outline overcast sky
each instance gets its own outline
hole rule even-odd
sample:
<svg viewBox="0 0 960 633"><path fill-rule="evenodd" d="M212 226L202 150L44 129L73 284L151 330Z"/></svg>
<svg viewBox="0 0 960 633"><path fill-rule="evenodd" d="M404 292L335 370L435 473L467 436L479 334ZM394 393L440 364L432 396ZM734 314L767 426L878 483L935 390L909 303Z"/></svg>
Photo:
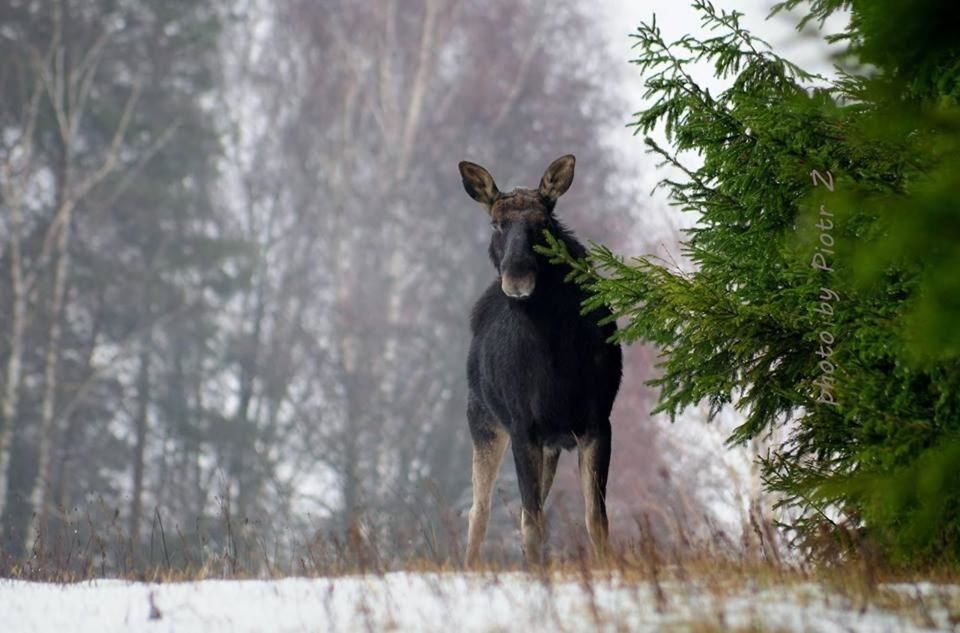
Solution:
<svg viewBox="0 0 960 633"><path fill-rule="evenodd" d="M630 48L636 40L629 37L641 22L649 21L655 13L658 25L668 41L676 40L686 34L703 34L707 32L701 28L699 13L691 6L693 0L586 0L597 6L597 14L608 34L606 38L615 58L624 61L620 68L612 71L612 77L627 100L627 109L624 113L624 123L630 120L630 114L641 108L644 76L639 68L628 63L639 52ZM742 24L754 34L768 42L777 52L808 70L828 76L832 75L831 51L824 45L823 36L810 26L803 35L795 29L803 12L778 15L767 19L774 2L770 0L713 0L717 10L737 10L744 14ZM618 128L611 130L610 139L623 153L623 159L633 166L633 172L642 183L645 193L667 174L656 168L656 160L645 152L641 137L631 137L630 133ZM681 222L678 213L665 213L665 190L658 190L650 204L657 209L663 226L658 227L665 232L690 222ZM714 91L722 87L722 83L714 79L710 65L704 64L694 75L697 80ZM827 22L825 33L837 33L845 26L846 16L839 16ZM652 230L653 218L647 217L646 230Z"/></svg>

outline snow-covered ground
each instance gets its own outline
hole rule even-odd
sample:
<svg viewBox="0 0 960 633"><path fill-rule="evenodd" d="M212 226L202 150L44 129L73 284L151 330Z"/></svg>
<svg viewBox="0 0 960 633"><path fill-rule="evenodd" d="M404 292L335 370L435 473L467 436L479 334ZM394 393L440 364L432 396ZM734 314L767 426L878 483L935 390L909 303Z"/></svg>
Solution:
<svg viewBox="0 0 960 633"><path fill-rule="evenodd" d="M0 631L7 633L51 632L108 633L116 631L227 632L438 631L460 633L476 631L648 631L671 630L869 631L949 630L960 590L929 585L900 585L887 587L886 594L903 597L895 609L852 603L814 584L793 584L764 589L744 587L740 590L719 592L690 583L663 583L659 609L655 587L645 583L627 583L606 575L588 584L576 579L547 581L518 572L497 575L392 573L384 576L358 576L330 579L224 580L155 584L108 580L62 585L0 580Z"/></svg>

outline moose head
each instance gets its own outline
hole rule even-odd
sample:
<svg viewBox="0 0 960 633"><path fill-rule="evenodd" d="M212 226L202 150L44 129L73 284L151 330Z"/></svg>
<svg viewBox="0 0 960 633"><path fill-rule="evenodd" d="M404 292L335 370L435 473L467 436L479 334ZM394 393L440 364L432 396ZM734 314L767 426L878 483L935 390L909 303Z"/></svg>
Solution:
<svg viewBox="0 0 960 633"><path fill-rule="evenodd" d="M516 300L528 299L534 292L540 263L533 247L542 240L543 229L550 228L553 221L553 211L556 201L570 187L574 175L575 159L574 155L566 155L550 163L536 189L517 188L507 193L500 192L489 172L481 166L467 161L459 162L459 168L464 187L469 196L484 206L490 215L493 231L489 248L489 254L500 275L501 288L505 295Z"/></svg>

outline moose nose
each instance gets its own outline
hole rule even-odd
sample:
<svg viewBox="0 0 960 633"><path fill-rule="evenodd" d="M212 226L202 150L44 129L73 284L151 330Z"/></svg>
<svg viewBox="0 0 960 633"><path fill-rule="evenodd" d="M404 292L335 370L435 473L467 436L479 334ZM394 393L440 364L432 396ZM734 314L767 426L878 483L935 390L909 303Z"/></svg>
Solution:
<svg viewBox="0 0 960 633"><path fill-rule="evenodd" d="M516 299L524 299L528 297L532 294L535 287L535 273L530 273L520 276L503 275L501 281L501 287L504 293L509 297Z"/></svg>

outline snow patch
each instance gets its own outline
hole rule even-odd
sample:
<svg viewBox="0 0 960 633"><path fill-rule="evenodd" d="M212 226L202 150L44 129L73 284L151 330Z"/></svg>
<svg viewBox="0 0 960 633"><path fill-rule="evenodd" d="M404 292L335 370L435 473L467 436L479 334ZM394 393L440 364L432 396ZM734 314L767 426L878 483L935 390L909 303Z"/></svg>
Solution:
<svg viewBox="0 0 960 633"><path fill-rule="evenodd" d="M597 576L590 584L577 580L547 580L519 572L503 574L405 573L337 578L261 580L212 580L182 583L150 584L105 579L64 586L11 580L0 581L0 619L6 632L60 631L108 633L134 631L218 632L395 631L456 631L460 633L515 630L535 631L624 630L648 631L693 624L732 628L760 626L766 629L797 631L929 631L903 613L856 605L814 583L761 589L745 587L731 595L718 595L694 583L663 583L664 600L658 601L653 585L625 582L615 576ZM928 610L935 626L949 627L949 607L943 604ZM910 585L893 589L932 595L944 589L935 585Z"/></svg>

